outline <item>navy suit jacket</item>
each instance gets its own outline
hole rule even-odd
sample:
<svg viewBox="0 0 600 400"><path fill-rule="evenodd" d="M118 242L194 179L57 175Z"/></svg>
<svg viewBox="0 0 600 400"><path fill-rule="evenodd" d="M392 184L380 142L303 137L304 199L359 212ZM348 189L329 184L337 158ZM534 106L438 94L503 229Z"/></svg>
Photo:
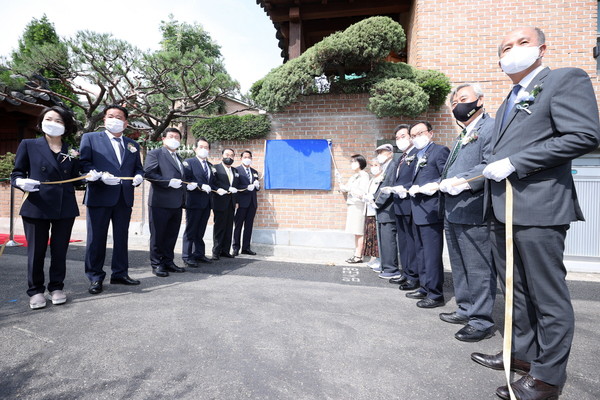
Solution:
<svg viewBox="0 0 600 400"><path fill-rule="evenodd" d="M241 208L247 208L251 206L257 207L257 189L250 191L246 190L242 192L237 193L237 202ZM242 189L247 188L247 186L257 180L258 180L259 175L257 170L250 168L252 178L251 181L248 177L244 166L240 165L241 166L236 167L239 175L239 184Z"/></svg>
<svg viewBox="0 0 600 400"><path fill-rule="evenodd" d="M398 175L393 185L394 186L402 185L406 189L408 190L412 184L413 175L416 164L415 162L408 162L404 161L399 167ZM411 200L408 194L406 198L402 199L397 194L394 194L394 210L396 215L402 215L406 216L411 215ZM418 150L414 147L408 152L407 158L417 155Z"/></svg>
<svg viewBox="0 0 600 400"><path fill-rule="evenodd" d="M422 186L428 183L435 182L439 182L445 164L449 155L449 148L432 142L427 147L424 157L426 161L425 165L419 165L418 157L415 157L413 163L417 163L415 166L416 172L412 180L412 185L417 185ZM425 225L443 222L439 214L439 191L433 195L429 196L418 193L413 197L411 197L411 207L414 223L417 225Z"/></svg>
<svg viewBox="0 0 600 400"><path fill-rule="evenodd" d="M374 195L375 203L377 207L376 211L377 215L377 221L381 223L386 223L395 222L394 203L392 193L386 194L381 192L381 188L388 186L393 186L398 161L393 159L392 159L383 173L383 180L379 185Z"/></svg>
<svg viewBox="0 0 600 400"><path fill-rule="evenodd" d="M192 191L188 191L186 198L186 209L203 209L211 207L211 194L200 190L200 187L204 184L211 186L211 190L217 190L215 179L215 168L210 162L206 161L209 171L209 178L207 181L200 161L196 156L185 160L183 164L185 168L184 173L186 182L194 182L198 183L198 189Z"/></svg>
<svg viewBox="0 0 600 400"><path fill-rule="evenodd" d="M82 136L80 151L80 161L83 172L86 173L93 169L99 172L108 172L117 177L133 177L138 174L144 174L141 162L139 144L132 139L122 136L125 148L122 165L119 165L118 160L109 138L105 132L90 132ZM132 207L134 200L134 188L131 180L123 180L117 185L107 185L99 180L94 182L88 182L84 203L88 206L112 207L117 204L122 193L127 206Z"/></svg>
<svg viewBox="0 0 600 400"><path fill-rule="evenodd" d="M221 188L227 191L230 187L234 187L238 189L242 188L240 184L240 175L236 168L231 167L231 171L233 175L233 182L230 184L225 168L227 168L221 163L215 165L215 181L217 189ZM224 211L228 209L235 210L236 194L225 194L221 196L213 192L212 197L213 210L220 211Z"/></svg>
<svg viewBox="0 0 600 400"><path fill-rule="evenodd" d="M181 188L175 189L169 186L170 179L179 179L184 180L183 168L184 169L182 160L177 156L181 165L181 170L168 149L164 146L150 151L146 156L144 167L145 176L151 183L148 201L148 205L153 207L170 208L182 208L185 204L186 188L186 184L182 184Z"/></svg>
<svg viewBox="0 0 600 400"><path fill-rule="evenodd" d="M46 182L66 180L80 176L78 160L61 155L57 157L50 149L45 137L33 139L26 139L21 142L17 150L14 168L11 175L11 184L16 187L15 182L16 178L28 178L37 180L41 182ZM31 218L46 219L52 219L73 218L79 215L79 212L75 196L74 183L65 183L61 184L40 185L39 191L29 193L20 210L20 215ZM64 142L60 153L68 154L68 146Z"/></svg>

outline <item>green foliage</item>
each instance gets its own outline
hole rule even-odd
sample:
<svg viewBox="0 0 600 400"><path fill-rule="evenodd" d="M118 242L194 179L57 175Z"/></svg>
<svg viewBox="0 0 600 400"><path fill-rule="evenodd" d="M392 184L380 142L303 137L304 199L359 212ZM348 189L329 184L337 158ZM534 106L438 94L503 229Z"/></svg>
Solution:
<svg viewBox="0 0 600 400"><path fill-rule="evenodd" d="M16 155L12 153L8 152L5 154L0 156L0 183L5 178L9 178L12 171L14 167L14 163Z"/></svg>
<svg viewBox="0 0 600 400"><path fill-rule="evenodd" d="M444 104L448 95L451 90L451 83L449 78L441 72L433 70L417 70L416 83L429 95L429 102L431 106L438 107Z"/></svg>
<svg viewBox="0 0 600 400"><path fill-rule="evenodd" d="M378 117L391 117L400 115L413 118L426 111L429 103L428 96L422 88L415 83L405 80L394 78L390 78L375 84L370 91L371 97L369 101L368 109Z"/></svg>
<svg viewBox="0 0 600 400"><path fill-rule="evenodd" d="M269 119L267 115L259 115L247 114L249 115L238 116L234 115L218 117L198 121L191 127L193 135L197 138L204 137L210 142L225 140L247 140L266 137L270 132L271 127Z"/></svg>
<svg viewBox="0 0 600 400"><path fill-rule="evenodd" d="M391 51L399 52L406 46L406 37L401 25L387 17L371 17L349 27L344 31L335 33L325 38L300 56L273 70L251 87L250 94L255 102L269 111L279 111L295 101L302 95L317 93L359 93L370 92L375 98L371 99L369 109L379 116L415 116L425 111L429 105L438 106L444 103L445 98L450 91L450 80L443 74L436 71L420 71L405 63L393 63L384 61ZM352 72L351 79L346 75L346 71Z"/></svg>

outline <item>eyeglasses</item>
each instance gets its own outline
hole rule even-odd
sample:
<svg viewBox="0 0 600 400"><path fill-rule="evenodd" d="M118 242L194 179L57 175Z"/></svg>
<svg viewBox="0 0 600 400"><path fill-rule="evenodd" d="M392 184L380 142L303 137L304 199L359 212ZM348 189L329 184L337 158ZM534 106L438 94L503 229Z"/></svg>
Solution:
<svg viewBox="0 0 600 400"><path fill-rule="evenodd" d="M414 134L411 134L411 138L414 138L422 135L430 131L428 130L425 130L418 132Z"/></svg>

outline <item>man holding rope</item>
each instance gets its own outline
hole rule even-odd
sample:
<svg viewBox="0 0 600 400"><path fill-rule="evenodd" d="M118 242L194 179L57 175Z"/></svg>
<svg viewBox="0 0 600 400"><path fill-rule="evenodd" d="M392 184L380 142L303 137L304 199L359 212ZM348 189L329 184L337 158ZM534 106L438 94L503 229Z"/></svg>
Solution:
<svg viewBox="0 0 600 400"><path fill-rule="evenodd" d="M566 371L574 330L574 313L565 279L566 271L563 261L565 237L571 221L584 220L579 206L571 172L571 160L597 148L600 138L597 102L589 76L582 69L566 68L551 70L541 64L547 49L543 32L537 28L521 28L508 33L499 47L500 66L513 83L513 89L498 110L487 165L482 174L490 180L486 182L487 214L490 220L492 249L495 263L503 286L507 284L507 270L512 265L506 265L505 232L510 227L504 224L509 216L505 211L505 202L510 201L504 180L508 179L512 188L513 247L514 259L514 309L511 363L511 367L526 374L511 385L515 398L531 400L558 399L566 380ZM495 355L474 353L470 356L476 362L493 369L505 368L502 353ZM500 398L509 399L512 394L507 386L501 386L495 391Z"/></svg>

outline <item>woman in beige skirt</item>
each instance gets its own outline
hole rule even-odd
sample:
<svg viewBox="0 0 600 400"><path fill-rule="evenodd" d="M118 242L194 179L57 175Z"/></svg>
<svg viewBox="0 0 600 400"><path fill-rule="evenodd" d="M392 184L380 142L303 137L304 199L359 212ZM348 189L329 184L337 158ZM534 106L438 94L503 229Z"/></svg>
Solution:
<svg viewBox="0 0 600 400"><path fill-rule="evenodd" d="M365 204L362 199L367 190L369 182L369 175L364 170L367 164L365 159L361 154L356 154L351 157L351 162L350 166L354 173L349 179L346 184L342 184L338 174L338 181L341 192L347 193L346 203L348 207L345 232L350 233L355 235L355 248L354 255L345 261L349 263L361 263L362 259L365 219Z"/></svg>

